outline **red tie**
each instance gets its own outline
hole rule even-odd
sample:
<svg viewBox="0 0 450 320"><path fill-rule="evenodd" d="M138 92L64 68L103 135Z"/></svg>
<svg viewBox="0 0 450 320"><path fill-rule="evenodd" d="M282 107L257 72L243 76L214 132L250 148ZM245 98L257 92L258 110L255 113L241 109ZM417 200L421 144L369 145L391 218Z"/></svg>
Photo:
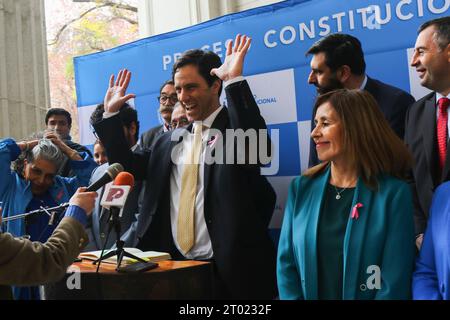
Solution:
<svg viewBox="0 0 450 320"><path fill-rule="evenodd" d="M439 155L439 161L441 172L443 169L445 164L447 151L447 134L448 114L447 109L450 104L450 99L443 97L438 100L438 106L439 110L438 110L437 133L438 149Z"/></svg>

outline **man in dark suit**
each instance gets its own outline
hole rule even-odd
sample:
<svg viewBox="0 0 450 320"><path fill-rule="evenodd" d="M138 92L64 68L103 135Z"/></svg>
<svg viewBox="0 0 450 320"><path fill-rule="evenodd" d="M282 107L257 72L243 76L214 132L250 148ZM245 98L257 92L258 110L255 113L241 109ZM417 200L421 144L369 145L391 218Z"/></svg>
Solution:
<svg viewBox="0 0 450 320"><path fill-rule="evenodd" d="M413 154L415 161L411 183L414 191L415 211L416 245L420 249L427 224L428 215L434 191L442 182L450 180L450 160L448 144L448 120L450 89L450 16L426 22L420 27L411 64L419 74L421 85L433 91L412 105L407 114L406 121L405 141Z"/></svg>
<svg viewBox="0 0 450 320"><path fill-rule="evenodd" d="M252 147L248 142L244 146L236 145L237 138L227 138L225 131L229 129L255 130L266 129L266 125L247 83L242 76L243 61L251 42L249 38L238 35L233 45L233 40L228 44L226 58L223 64L215 53L198 50L189 50L174 64L172 72L178 97L185 107L188 120L197 122L186 129L177 129L160 137L152 149L139 154L130 152L127 148L120 130L114 130L118 124L118 117L113 115L120 104L135 95L125 93L130 80L130 73L126 69L119 72L116 83L112 75L105 100L104 120L95 126L108 152L109 159L121 163L137 177L146 179L146 194L138 223L139 247L144 250L168 251L175 259L211 260L213 268L212 286L215 298L256 299L271 299L276 296L275 249L268 233L268 227L274 208L276 197L275 192L265 177L260 174L261 163L246 161L239 163L222 162L224 153L240 151L244 154L245 160L250 159L252 154L247 152ZM229 108L220 106L219 98L223 80ZM267 135L258 142L271 145ZM208 156L219 157L217 162L207 162ZM191 161L185 161L184 155L192 156Z"/></svg>
<svg viewBox="0 0 450 320"><path fill-rule="evenodd" d="M93 212L88 222L87 232L89 236L89 244L86 246L85 251L99 250L113 247L116 242L117 238L113 228L111 234L109 231L111 228L109 210L101 207L100 203L106 188L103 187L96 191L99 195L96 201ZM120 108L119 115L127 144L131 151L141 150L137 142L139 135L139 124L137 111L126 103ZM142 182L136 180L135 184L127 198L120 220L121 231L120 236L130 232L129 230L131 225L139 211L139 198L142 188ZM104 109L103 104L99 104L90 117L91 126L102 120ZM107 162L95 169L91 175L90 184L99 179L104 173L111 163ZM130 238L130 242L125 240L125 246L133 246L136 244Z"/></svg>
<svg viewBox="0 0 450 320"><path fill-rule="evenodd" d="M317 87L317 93L322 94L332 90L343 88L352 89L360 89L365 90L372 94L391 127L402 140L404 136L405 122L405 118L408 107L415 101L411 95L400 89L371 78L365 74L366 65L362 48L360 41L356 38L347 34L332 34L314 43L308 50L306 54L312 54L311 67L311 71L308 79L308 83L313 84ZM309 167L313 166L319 163L314 142L311 139L310 146ZM315 127L314 123L312 118L311 127Z"/></svg>
<svg viewBox="0 0 450 320"><path fill-rule="evenodd" d="M177 95L175 89L173 80L168 80L164 82L160 89L160 95L157 97L160 104L159 107L159 112L164 122L163 124L152 128L142 134L141 138L139 143L141 147L149 149L154 143L160 135L161 136L164 132L170 131L170 127L171 117L175 103L178 101Z"/></svg>

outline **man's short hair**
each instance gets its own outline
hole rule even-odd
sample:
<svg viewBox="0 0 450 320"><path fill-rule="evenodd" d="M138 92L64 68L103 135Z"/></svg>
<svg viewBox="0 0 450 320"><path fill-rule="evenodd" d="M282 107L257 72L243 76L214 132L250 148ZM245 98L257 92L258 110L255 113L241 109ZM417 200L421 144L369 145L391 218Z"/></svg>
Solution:
<svg viewBox="0 0 450 320"><path fill-rule="evenodd" d="M213 52L209 51L205 51L198 49L193 49L184 52L182 56L177 60L173 66L172 73L172 78L174 81L174 76L178 69L188 65L192 65L197 66L199 74L203 77L210 87L211 87L215 80L220 80L220 86L218 94L220 96L222 89L222 80L217 77L210 74L211 69L220 67L222 63L219 56Z"/></svg>
<svg viewBox="0 0 450 320"><path fill-rule="evenodd" d="M425 29L431 26L434 26L436 31L435 36L435 38L436 42L441 50L445 49L448 45L450 42L450 16L446 16L446 17L439 18L428 21L424 23L420 26L418 30L418 34L422 32Z"/></svg>
<svg viewBox="0 0 450 320"><path fill-rule="evenodd" d="M122 122L125 127L129 128L134 121L136 124L136 132L135 137L137 142L139 139L139 128L140 124L138 120L137 111L133 108L127 103L124 104L119 111L119 116ZM98 104L96 108L91 115L89 121L92 127L96 123L101 121L103 119L104 109L104 104Z"/></svg>
<svg viewBox="0 0 450 320"><path fill-rule="evenodd" d="M66 110L62 108L52 108L48 110L45 117L45 124L48 125L48 121L51 116L60 115L65 116L67 120L69 127L71 127L72 121L71 114Z"/></svg>
<svg viewBox="0 0 450 320"><path fill-rule="evenodd" d="M332 71L336 71L340 67L347 64L350 68L352 73L356 75L362 75L365 73L366 63L365 65L364 55L360 41L356 38L347 34L335 33L337 34L332 34L315 42L307 51L306 55L315 54L322 52L325 54L325 63Z"/></svg>
<svg viewBox="0 0 450 320"><path fill-rule="evenodd" d="M167 80L161 85L159 92L161 94L162 91L166 85L170 85L174 86L174 81L171 79Z"/></svg>

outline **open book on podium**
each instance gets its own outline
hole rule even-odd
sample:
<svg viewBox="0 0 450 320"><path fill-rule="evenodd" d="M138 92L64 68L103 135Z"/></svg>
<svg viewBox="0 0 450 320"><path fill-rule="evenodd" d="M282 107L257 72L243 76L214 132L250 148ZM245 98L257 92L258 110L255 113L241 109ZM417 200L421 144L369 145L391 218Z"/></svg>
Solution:
<svg viewBox="0 0 450 320"><path fill-rule="evenodd" d="M169 253L154 251L146 251L144 252L139 249L135 248L124 248L125 251L135 256L151 262L156 262L164 260L170 260L171 258ZM79 254L79 259L95 260L99 259L102 251L98 250L99 251L93 251L83 252ZM102 261L102 263L117 264L117 255L109 258ZM122 264L131 264L137 262L137 260L126 257L123 257ZM115 249L105 250L103 256L105 256L109 251L114 251Z"/></svg>

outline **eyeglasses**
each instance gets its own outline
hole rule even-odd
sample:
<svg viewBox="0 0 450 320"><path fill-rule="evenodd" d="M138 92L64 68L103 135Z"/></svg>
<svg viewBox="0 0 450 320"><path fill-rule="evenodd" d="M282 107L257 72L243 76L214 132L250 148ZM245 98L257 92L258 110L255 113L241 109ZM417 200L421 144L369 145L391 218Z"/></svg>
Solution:
<svg viewBox="0 0 450 320"><path fill-rule="evenodd" d="M180 118L177 122L177 120L172 121L170 124L171 129L175 129L181 127L183 127L189 124L189 122L187 118Z"/></svg>
<svg viewBox="0 0 450 320"><path fill-rule="evenodd" d="M160 95L162 96L158 96L157 98L160 103L165 103L168 99L172 104L176 104L174 103L178 102L178 98L177 95L169 95L171 96L165 95Z"/></svg>

